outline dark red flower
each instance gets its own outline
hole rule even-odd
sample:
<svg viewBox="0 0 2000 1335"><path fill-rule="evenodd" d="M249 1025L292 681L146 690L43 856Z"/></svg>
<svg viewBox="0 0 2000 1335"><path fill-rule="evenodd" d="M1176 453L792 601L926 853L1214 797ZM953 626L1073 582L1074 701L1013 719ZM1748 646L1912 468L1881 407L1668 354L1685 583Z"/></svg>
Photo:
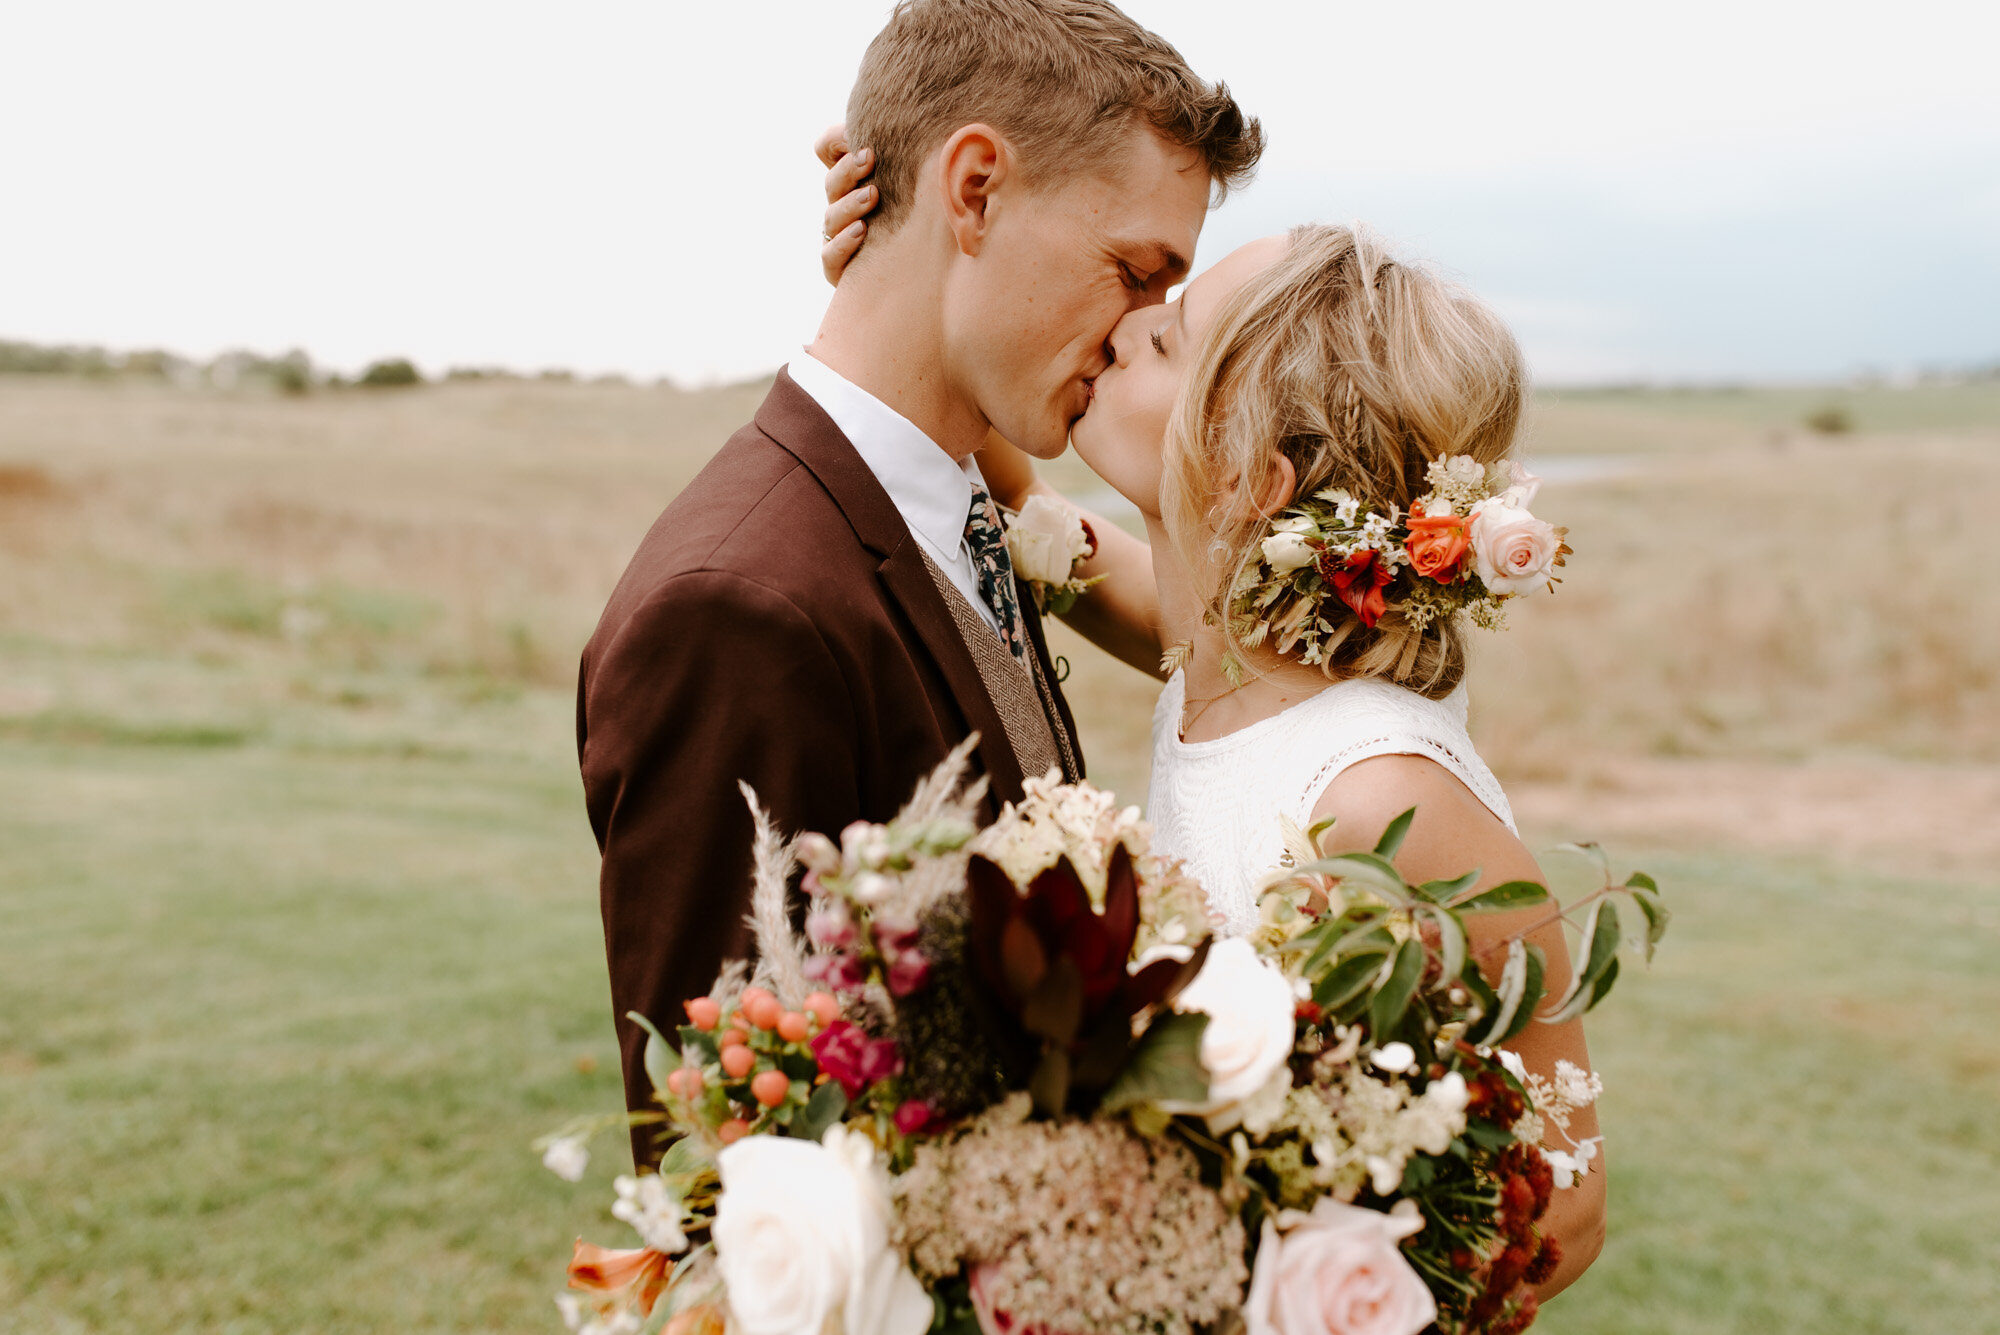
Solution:
<svg viewBox="0 0 2000 1335"><path fill-rule="evenodd" d="M1526 1271L1525 1278L1528 1283L1538 1285L1545 1283L1552 1277L1559 1266L1562 1258L1562 1250L1558 1241L1552 1236L1546 1236L1541 1241L1541 1248L1535 1260Z"/></svg>
<svg viewBox="0 0 2000 1335"><path fill-rule="evenodd" d="M1386 610L1386 601L1381 589L1393 580L1394 575L1373 549L1363 549L1343 558L1337 557L1330 551L1321 555L1317 565L1318 572L1334 589L1337 595L1355 614L1365 627L1373 629Z"/></svg>
<svg viewBox="0 0 2000 1335"><path fill-rule="evenodd" d="M906 927L890 927L877 923L874 927L875 940L884 960L887 988L897 998L907 997L920 989L929 981L932 964L917 948L919 929L913 925Z"/></svg>
<svg viewBox="0 0 2000 1335"><path fill-rule="evenodd" d="M1133 973L1127 970L1139 922L1137 877L1129 851L1120 843L1109 862L1103 908L1099 912L1067 857L1037 875L1023 890L984 856L971 857L967 877L970 924L967 953L975 972L1006 1014L1042 1047L1030 1087L1043 1112L1059 1111L1072 1089L1101 1089L1121 1070L1132 1046L1132 1020L1146 1009L1164 1006L1198 973L1209 948L1205 940L1187 961L1160 959Z"/></svg>
<svg viewBox="0 0 2000 1335"><path fill-rule="evenodd" d="M850 1100L857 1098L865 1087L900 1073L903 1068L902 1057L892 1039L873 1038L847 1020L837 1020L811 1039L809 1046L821 1070L840 1083Z"/></svg>
<svg viewBox="0 0 2000 1335"><path fill-rule="evenodd" d="M898 1130L906 1135L916 1135L927 1129L936 1118L935 1110L926 1101L915 1099L904 1100L894 1113L893 1120Z"/></svg>

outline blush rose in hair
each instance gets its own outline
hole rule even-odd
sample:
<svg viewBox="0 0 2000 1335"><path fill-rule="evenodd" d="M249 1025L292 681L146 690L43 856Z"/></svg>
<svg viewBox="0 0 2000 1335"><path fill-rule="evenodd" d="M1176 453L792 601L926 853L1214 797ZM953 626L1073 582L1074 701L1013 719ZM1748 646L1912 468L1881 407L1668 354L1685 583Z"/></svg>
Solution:
<svg viewBox="0 0 2000 1335"><path fill-rule="evenodd" d="M1560 554L1562 536L1554 527L1520 508L1497 501L1485 502L1475 508L1471 524L1471 540L1476 570L1489 591L1496 594L1525 593L1546 582Z"/></svg>
<svg viewBox="0 0 2000 1335"><path fill-rule="evenodd" d="M1243 1313L1247 1335L1416 1335L1437 1319L1436 1303L1424 1282L1403 1256L1397 1243L1424 1227L1416 1212L1385 1213L1343 1203L1323 1197L1310 1213L1283 1211L1275 1224L1267 1219Z"/></svg>

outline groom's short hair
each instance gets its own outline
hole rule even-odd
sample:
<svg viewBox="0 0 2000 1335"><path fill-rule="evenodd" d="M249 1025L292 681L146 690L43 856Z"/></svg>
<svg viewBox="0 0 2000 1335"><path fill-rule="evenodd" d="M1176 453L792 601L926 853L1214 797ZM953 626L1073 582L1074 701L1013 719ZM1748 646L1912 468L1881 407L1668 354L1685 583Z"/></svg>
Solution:
<svg viewBox="0 0 2000 1335"><path fill-rule="evenodd" d="M1017 147L1028 179L1051 179L1111 167L1124 143L1123 128L1143 122L1172 143L1197 151L1209 172L1215 200L1250 176L1262 151L1261 127L1244 114L1224 85L1199 79L1172 46L1104 0L902 0L864 56L846 113L850 144L874 149L879 200L870 228L893 229L909 213L921 163L959 127L976 122L992 125Z"/></svg>

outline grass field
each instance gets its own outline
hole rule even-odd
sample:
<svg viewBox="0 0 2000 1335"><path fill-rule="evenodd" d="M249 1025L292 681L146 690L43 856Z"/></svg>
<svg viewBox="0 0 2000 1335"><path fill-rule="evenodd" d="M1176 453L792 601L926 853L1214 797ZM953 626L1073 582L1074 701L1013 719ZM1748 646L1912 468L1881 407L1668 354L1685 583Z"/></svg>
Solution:
<svg viewBox="0 0 2000 1335"><path fill-rule="evenodd" d="M758 393L494 384L287 400L0 380L0 1332L548 1331L570 1237L619 1238L603 1207L621 1149L607 1136L582 1188L543 1172L526 1144L570 1115L618 1106L593 875L569 735L573 655L638 534ZM1661 875L1679 916L1654 972L1630 977L1592 1026L1611 1143L1613 1226L1606 1257L1541 1322L1550 1332L1976 1332L2000 1327L2000 1042L1985 1021L2000 1001L2000 870L1934 877L1923 855L1844 863L1823 850L1636 838L1618 854ZM1511 784L1640 756L1657 765L1722 761L1773 776L1829 758L1881 766L1887 805L1904 770L1989 776L2000 753L1995 598L1966 554L2000 467L2000 412L1984 387L1874 392L1840 441L1771 433L1820 400L1632 393L1552 396L1535 423L1537 454L1632 458L1637 469L1552 485L1544 508L1570 522L1581 555L1560 598L1529 607L1482 653L1478 733ZM1124 792L1142 790L1148 682L1069 645L1095 775Z"/></svg>

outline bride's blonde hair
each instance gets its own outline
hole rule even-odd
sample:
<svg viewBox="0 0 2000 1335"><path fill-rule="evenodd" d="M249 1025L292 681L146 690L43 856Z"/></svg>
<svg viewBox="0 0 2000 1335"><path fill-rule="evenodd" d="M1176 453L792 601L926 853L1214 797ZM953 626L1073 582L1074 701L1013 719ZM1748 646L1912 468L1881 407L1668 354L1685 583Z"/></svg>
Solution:
<svg viewBox="0 0 2000 1335"><path fill-rule="evenodd" d="M1176 550L1198 577L1216 576L1206 601L1234 653L1244 656L1228 608L1238 577L1255 563L1272 514L1325 488L1344 488L1368 511L1403 510L1429 490L1424 477L1431 460L1464 453L1488 464L1505 459L1518 433L1526 376L1518 344L1498 316L1455 283L1391 257L1367 230L1309 224L1290 231L1288 252L1222 303L1201 342L1192 372L1168 421L1161 511ZM1343 636L1321 667L1329 678L1384 677L1436 698L1449 693L1464 676L1464 630L1450 617L1417 629L1394 606L1369 630L1338 599L1328 598L1321 613ZM1278 458L1289 459L1297 481L1289 493L1273 498L1282 478Z"/></svg>

